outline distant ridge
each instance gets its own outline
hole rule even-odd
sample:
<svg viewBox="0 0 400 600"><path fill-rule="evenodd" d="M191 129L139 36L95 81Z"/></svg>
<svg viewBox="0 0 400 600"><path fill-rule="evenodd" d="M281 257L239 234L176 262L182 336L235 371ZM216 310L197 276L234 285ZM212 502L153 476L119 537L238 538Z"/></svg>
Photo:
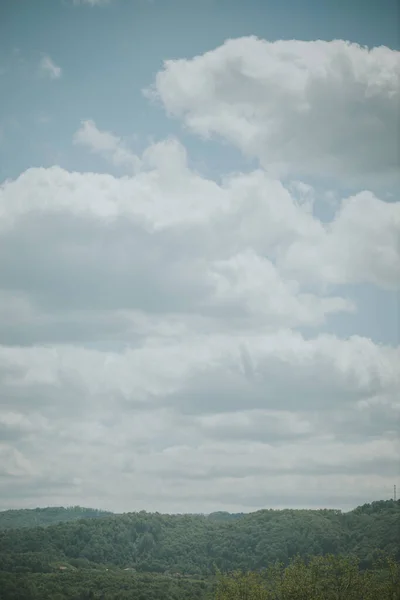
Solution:
<svg viewBox="0 0 400 600"><path fill-rule="evenodd" d="M0 530L4 530L35 527L39 526L44 527L59 523L71 522L80 519L91 519L112 516L113 512L96 509L77 506L71 507L51 507L28 509L15 509L0 511Z"/></svg>

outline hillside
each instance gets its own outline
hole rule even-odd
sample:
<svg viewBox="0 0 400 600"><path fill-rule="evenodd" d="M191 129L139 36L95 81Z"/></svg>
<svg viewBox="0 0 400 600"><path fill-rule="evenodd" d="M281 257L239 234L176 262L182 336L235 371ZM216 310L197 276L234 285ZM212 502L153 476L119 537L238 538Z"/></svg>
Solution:
<svg viewBox="0 0 400 600"><path fill-rule="evenodd" d="M400 560L400 502L387 501L365 505L347 513L333 510L263 510L230 519L191 515L163 515L142 512L72 520L43 527L11 529L0 533L0 570L7 571L20 569L39 572L52 570L52 565L58 561L71 566L92 568L103 565L135 569L140 572L187 574L193 576L208 575L214 571L215 566L224 571L236 569L260 569L278 560L286 563L296 555L354 554L360 558L363 566L369 565L380 551L392 554Z"/></svg>
<svg viewBox="0 0 400 600"><path fill-rule="evenodd" d="M105 511L77 506L65 508L63 507L53 507L29 509L12 510L0 511L0 530L18 529L23 527L27 528L39 526L47 526L58 523L74 521L80 519L86 519L97 518L111 515L112 513Z"/></svg>

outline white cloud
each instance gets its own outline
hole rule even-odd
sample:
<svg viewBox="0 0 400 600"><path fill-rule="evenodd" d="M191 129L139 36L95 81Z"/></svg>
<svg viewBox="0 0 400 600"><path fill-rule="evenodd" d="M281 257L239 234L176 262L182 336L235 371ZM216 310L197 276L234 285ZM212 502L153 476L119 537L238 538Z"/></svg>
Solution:
<svg viewBox="0 0 400 600"><path fill-rule="evenodd" d="M229 40L220 47L192 59L167 60L162 71L157 74L154 87L150 94L159 98L169 113L182 119L191 130L206 137L215 134L229 141L247 154L258 158L263 166L273 172L294 175L340 176L358 180L398 177L398 136L400 93L400 52L383 47L369 49L338 40L306 42L293 40L269 42L252 37Z"/></svg>
<svg viewBox="0 0 400 600"><path fill-rule="evenodd" d="M368 282L379 286L398 289L400 285L400 202L382 202L369 192L363 192L343 200L333 221L320 231L319 239L307 237L299 239L290 246L282 258L282 262L288 270L300 277L335 284Z"/></svg>
<svg viewBox="0 0 400 600"><path fill-rule="evenodd" d="M308 341L287 331L267 336L194 336L171 340L154 339L143 347L119 353L65 346L0 349L1 392L4 399L0 422L4 442L0 456L4 456L3 473L12 494L25 476L26 497L35 502L37 484L46 498L74 498L76 493L87 500L99 493L105 504L121 510L146 507L168 510L201 510L214 503L214 507L232 503L253 508L268 504L281 505L288 502L287 482L293 476L302 492L296 502L313 506L315 477L327 484L331 502L340 507L353 500L354 480L360 481L357 500L364 494L380 495L383 486L389 486L397 470L398 441L393 435L396 397L399 389L398 350L379 347L360 337L345 342L329 335ZM391 396L391 412L375 426L375 439L354 438L354 433L343 434L341 421L335 418L346 410L356 428L368 408L357 409L358 400L380 392ZM149 497L160 476L163 482L163 502ZM70 484L77 478L83 482L80 490ZM197 380L192 376L200 372L204 374ZM227 500L227 489L234 499ZM247 495L240 490L245 484ZM118 499L112 492L118 488Z"/></svg>
<svg viewBox="0 0 400 600"><path fill-rule="evenodd" d="M74 5L82 5L86 4L93 7L94 6L98 6L105 5L109 4L115 0L73 0Z"/></svg>
<svg viewBox="0 0 400 600"><path fill-rule="evenodd" d="M220 135L261 160L258 170L221 176L218 183L192 170L184 145L172 137L151 145L137 157L122 135L100 129L93 120L83 120L72 141L105 158L122 175L74 172L59 167L30 169L0 185L0 436L1 507L52 504L85 504L120 510L209 511L219 509L246 510L269 506L350 506L386 496L398 474L400 349L369 340L352 320L366 298L360 295L357 306L350 300L351 288L379 287L382 295L398 287L400 279L400 202L360 186L350 197L340 192L342 177L390 177L392 166L393 100L398 92L398 54L384 48L371 51L342 43L262 42L253 38L229 41L222 47L192 61L169 61L155 83L165 106L198 133ZM327 189L306 177L306 173L330 176ZM286 162L283 181L264 168ZM347 338L325 333L347 321Z"/></svg>
<svg viewBox="0 0 400 600"><path fill-rule="evenodd" d="M361 336L344 340L322 334L309 339L289 328L320 325L330 314L354 308L345 296L320 294L328 279L323 265L334 264L338 273L348 262L346 280L393 281L392 254L398 252L393 226L397 204L389 205L369 195L371 217L387 250L376 263L368 256L371 227L369 219L345 216L355 199L345 200L329 229L313 215L304 197L313 191L298 183L287 188L261 171L229 177L220 185L189 170L184 148L174 139L149 147L142 156L142 168L134 175L120 177L90 173L71 173L60 168L27 170L17 180L5 182L0 189L0 267L2 291L0 295L0 334L4 344L0 349L0 392L4 401L0 429L5 445L6 485L5 507L24 491L25 503L92 503L101 495L104 506L117 509L202 510L238 506L243 509L286 504L293 476L304 492L297 503L314 505L313 480L322 478L327 491L317 501L343 507L364 500L363 495L382 496L382 487L390 486L397 467L385 458L394 450L398 415L398 349L379 346ZM297 260L305 248L313 248L320 263ZM162 472L164 502L150 497ZM345 245L355 231L359 253ZM350 474L359 480L358 497L353 496ZM114 497L112 489L123 491L124 502ZM53 456L62 468L55 477ZM360 267L361 252L368 254ZM368 442L365 435L383 443ZM133 487L142 491L131 497ZM238 451L243 458L232 462Z"/></svg>
<svg viewBox="0 0 400 600"><path fill-rule="evenodd" d="M144 156L158 166L134 177L118 179L107 175L69 173L58 168L46 170L35 169L4 185L0 197L3 233L0 266L3 272L3 288L9 295L12 290L31 295L31 303L43 310L62 305L78 311L91 308L178 314L190 313L214 321L214 327L223 322L261 323L268 326L319 325L332 312L348 311L354 308L346 299L335 296L325 298L302 288L298 282L285 276L274 263L274 256L281 243L285 249L289 240L296 239L297 234L287 232L288 223L282 221L282 232L273 221L258 233L256 219L265 215L250 202L241 176L221 187L190 172L184 163L179 147L174 143L148 149ZM289 197L285 189L265 179L267 193L270 187L287 200L288 205L298 216L296 227L301 227L302 217L311 229L319 224ZM270 259L260 254L269 232L271 237ZM167 157L171 158L170 168L163 169ZM270 197L271 211L278 199ZM240 222L239 230L231 225ZM19 245L22 235L25 246ZM248 247L253 237L254 247ZM242 215L249 216L247 224Z"/></svg>
<svg viewBox="0 0 400 600"><path fill-rule="evenodd" d="M294 326L301 324L317 324L323 322L326 315L332 312L351 311L355 308L350 302L338 297L322 298L309 293L301 292L297 280L285 280L271 261L258 255L252 250L247 250L228 259L216 261L213 266L213 276L215 280L217 297L224 303L228 305L242 304L250 313L254 312L261 320L264 314L273 315L275 324L280 323L282 318L284 324Z"/></svg>
<svg viewBox="0 0 400 600"><path fill-rule="evenodd" d="M59 79L62 74L62 69L52 60L50 56L46 55L41 58L40 64L40 69L43 74L53 79Z"/></svg>
<svg viewBox="0 0 400 600"><path fill-rule="evenodd" d="M371 283L385 287L395 287L399 285L400 246L400 202L386 203L366 191L342 201L332 222L325 224L311 214L306 205L280 183L259 172L229 177L221 186L188 170L183 147L173 140L151 146L142 156L143 168L135 177L116 178L109 175L70 173L59 168L28 170L15 181L5 182L0 191L1 226L12 243L11 224L23 226L27 242L32 239L32 253L41 252L28 232L38 231L39 219L56 220L48 231L56 248L67 235L94 235L91 242L98 251L116 252L123 243L139 257L138 241L129 238L129 230L139 232L143 243L161 242L157 260L171 262L170 252L174 252L180 275L185 264L196 273L197 283L214 287L220 301L238 302L259 312L273 302L276 308L270 313L277 316L282 312L293 315L304 314L303 322L309 322L305 309L319 321L316 300L306 287L310 284L319 286L328 284ZM324 302L326 310L351 308L340 300ZM68 232L61 218L65 213L81 227ZM111 246L98 245L104 226ZM178 254L178 245L186 244L186 253ZM61 228L58 242L53 236L56 227ZM86 254L85 262L78 259L82 269L91 255ZM302 302L300 312L290 302ZM150 264L156 265L155 245ZM289 299L281 303L282 293ZM23 218L30 213L30 221ZM125 262L119 262L121 270Z"/></svg>
<svg viewBox="0 0 400 600"><path fill-rule="evenodd" d="M127 167L135 172L140 166L140 159L129 150L124 144L120 138L107 131L100 131L92 120L87 120L82 122L81 127L74 135L74 143L88 147L92 152L97 153L109 160L117 166Z"/></svg>

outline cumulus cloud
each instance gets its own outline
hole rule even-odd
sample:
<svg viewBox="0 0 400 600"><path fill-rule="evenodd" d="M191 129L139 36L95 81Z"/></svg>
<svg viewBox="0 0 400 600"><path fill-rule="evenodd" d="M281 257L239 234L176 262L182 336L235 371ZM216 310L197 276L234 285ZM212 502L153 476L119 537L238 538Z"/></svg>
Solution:
<svg viewBox="0 0 400 600"><path fill-rule="evenodd" d="M170 61L156 79L156 91L168 110L201 135L218 134L261 160L257 170L222 175L217 182L191 169L185 146L173 137L152 144L138 157L120 135L104 130L90 119L79 124L73 141L119 168L120 175L68 171L60 166L30 169L0 185L0 446L1 508L47 504L84 504L119 510L141 509L174 511L249 510L267 506L333 506L345 508L389 494L398 469L400 403L399 348L374 342L361 331L346 338L324 332L333 317L351 319L360 307L350 300L349 287L364 284L394 291L400 283L400 203L360 188L350 196L340 192L342 176L388 175L392 173L393 105L398 93L397 54L385 48L369 50L341 42L265 42L252 38L232 41L194 60ZM319 170L337 182L321 192L307 174ZM324 218L325 197L333 185L336 200Z"/></svg>
<svg viewBox="0 0 400 600"><path fill-rule="evenodd" d="M91 120L82 121L81 128L74 134L74 142L89 148L92 152L100 154L112 162L117 166L127 167L135 171L140 165L140 159L129 150L124 144L120 138L107 131L102 131L97 128L95 123Z"/></svg>
<svg viewBox="0 0 400 600"><path fill-rule="evenodd" d="M335 230L349 201L344 201L330 229L323 225L295 193L261 172L231 176L219 185L189 170L184 150L177 141L169 140L147 149L142 158L143 169L133 176L118 178L108 175L69 172L60 168L32 169L1 186L0 321L0 375L3 410L0 419L5 458L7 488L17 494L25 480L27 503L60 502L79 497L88 503L100 493L106 506L122 509L158 507L150 497L156 477L163 476L165 510L201 510L230 505L223 492L229 488L242 508L286 501L286 473L302 473L295 449L300 443L321 456L328 443L332 463L309 461L303 465L303 482L323 475L331 489L331 501L341 506L352 502L347 491L335 496L332 482L348 476L349 470L377 475L374 494L380 495L385 457L373 458L362 432L393 445L398 415L398 350L378 346L361 336L346 340L324 335L309 339L289 328L319 326L332 313L357 309L345 296L323 295L317 288L326 281L327 243L337 270L355 261L348 278L386 283L391 263L389 250L397 252L392 219L385 217L389 205L373 197L376 213L371 214L388 249L380 263L366 259L361 270L359 256L372 236L368 220L359 219L346 234L359 230L360 254L344 247L343 227ZM120 503L100 487L99 461L103 470L127 495ZM312 248L320 263L292 262L302 254L296 244ZM52 455L63 465L63 478L56 480ZM271 497L263 485L268 480L281 498ZM232 463L238 447L248 459ZM129 486L144 490L133 502ZM379 399L385 399L384 410L375 418ZM207 495L197 496L206 479L209 483ZM371 488L360 484L360 500ZM394 465L386 472L385 486L393 475ZM243 498L240 489L248 484L249 498ZM335 463L336 446L345 458ZM314 292L306 277L314 275ZM298 502L314 503L312 496Z"/></svg>
<svg viewBox="0 0 400 600"><path fill-rule="evenodd" d="M343 200L333 221L323 230L319 241L304 238L293 243L282 258L285 267L294 272L299 276L318 280L323 279L329 283L337 284L366 282L388 288L398 288L400 284L400 203L381 202L371 192L363 192Z"/></svg>
<svg viewBox="0 0 400 600"><path fill-rule="evenodd" d="M227 40L221 47L191 59L166 60L162 71L157 74L154 86L148 94L159 99L170 114L181 118L189 129L205 137L216 135L232 143L245 153L258 158L264 167L275 173L297 175L340 176L358 180L367 176L398 177L398 108L400 101L400 52L383 47L369 49L339 40L306 42L295 40L270 42L252 37Z"/></svg>
<svg viewBox="0 0 400 600"><path fill-rule="evenodd" d="M62 74L62 69L52 60L50 56L46 55L41 58L40 64L40 69L43 74L47 76L51 79L59 79Z"/></svg>

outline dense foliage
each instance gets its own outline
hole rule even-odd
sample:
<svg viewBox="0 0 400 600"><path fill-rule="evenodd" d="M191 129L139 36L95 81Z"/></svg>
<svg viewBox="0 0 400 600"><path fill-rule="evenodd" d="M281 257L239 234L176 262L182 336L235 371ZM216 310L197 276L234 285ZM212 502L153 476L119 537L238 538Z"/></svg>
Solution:
<svg viewBox="0 0 400 600"><path fill-rule="evenodd" d="M13 570L12 567L36 572L49 570L55 560L70 563L113 565L121 567L133 567L140 572L175 572L194 575L209 575L215 566L223 571L260 569L277 560L285 564L296 555L354 554L360 558L362 567L370 565L379 550L400 558L400 502L386 501L364 506L348 513L332 510L263 510L232 519L219 519L198 515L164 515L141 512L107 516L99 519L82 519L39 528L8 530L0 533L0 570Z"/></svg>
<svg viewBox="0 0 400 600"><path fill-rule="evenodd" d="M400 596L400 564L390 558L383 559L367 570L361 570L358 562L354 557L331 556L324 557L314 557L307 561L298 557L292 560L286 568L281 564L274 565L263 571L243 573L237 572L227 576L222 575L219 579L216 594L216 600L398 600Z"/></svg>
<svg viewBox="0 0 400 600"><path fill-rule="evenodd" d="M46 574L29 574L18 575L11 573L0 573L0 600L87 600L91 599L116 600L203 600L213 597L213 583L200 580L162 576L154 574L140 574L121 571L107 571L71 570Z"/></svg>
<svg viewBox="0 0 400 600"><path fill-rule="evenodd" d="M350 577L360 596L331 596L337 598L372 600L370 590L381 590L379 598L400 600L400 596L389 595L389 581L394 581L396 563L400 558L400 502L382 501L362 506L348 513L334 510L263 510L249 514L214 513L210 515L165 515L142 512L119 515L105 515L98 510L88 514L88 509L65 509L70 516L81 511L84 517L49 525L45 518L42 522L46 527L25 528L28 517L18 515L22 528L0 531L0 600L17 599L68 599L98 598L111 599L126 598L170 600L213 598L215 571L252 573L221 578L218 589L219 598L293 600L331 598L323 590L328 589L330 578ZM373 568L382 553L392 556L395 561L377 569ZM302 596L290 589L291 581L308 589ZM250 590L247 596L239 595L241 589Z"/></svg>
<svg viewBox="0 0 400 600"><path fill-rule="evenodd" d="M242 573L219 574L205 578L179 578L175 575L170 576L103 569L98 571L69 568L65 571L48 574L27 574L0 573L0 600L87 600L91 599L114 600L300 600L400 600L400 564L390 558L383 558L368 570L362 570L355 557L329 556L313 557L307 560L296 557L286 566L278 563L257 571Z"/></svg>
<svg viewBox="0 0 400 600"><path fill-rule="evenodd" d="M67 522L85 518L86 519L104 517L113 513L90 508L84 508L79 506L67 507L69 508L59 507L53 507L29 509L12 510L0 511L0 530L14 529L24 527L46 526L62 522Z"/></svg>

